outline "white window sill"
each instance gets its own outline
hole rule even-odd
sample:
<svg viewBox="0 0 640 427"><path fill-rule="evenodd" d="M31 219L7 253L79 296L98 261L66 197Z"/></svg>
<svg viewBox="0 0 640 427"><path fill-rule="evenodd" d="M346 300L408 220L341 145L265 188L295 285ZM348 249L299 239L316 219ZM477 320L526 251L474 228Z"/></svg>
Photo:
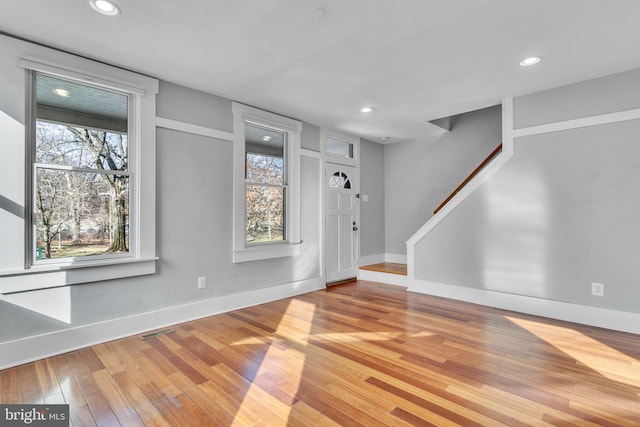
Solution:
<svg viewBox="0 0 640 427"><path fill-rule="evenodd" d="M233 252L233 263L240 263L244 262L276 258L299 255L301 251L301 243L288 244L286 243L282 243L278 244L273 244L251 247L235 250Z"/></svg>
<svg viewBox="0 0 640 427"><path fill-rule="evenodd" d="M151 274L155 273L157 257L152 258L116 258L109 260L79 262L72 264L44 264L35 266L29 269L0 272L0 293L4 294L86 283Z"/></svg>

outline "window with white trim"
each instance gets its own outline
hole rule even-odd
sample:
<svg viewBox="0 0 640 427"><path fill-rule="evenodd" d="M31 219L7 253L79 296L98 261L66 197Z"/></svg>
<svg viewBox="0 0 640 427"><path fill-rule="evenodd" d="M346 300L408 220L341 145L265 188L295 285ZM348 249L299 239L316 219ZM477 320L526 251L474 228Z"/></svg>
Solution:
<svg viewBox="0 0 640 427"><path fill-rule="evenodd" d="M241 262L295 255L300 252L299 157L301 122L240 104L233 103L234 123L234 221L233 262Z"/></svg>
<svg viewBox="0 0 640 427"><path fill-rule="evenodd" d="M23 188L25 213L20 219L10 218L15 227L20 220L24 227L24 239L19 239L17 233L11 230L11 255L0 263L0 292L8 293L143 275L155 273L155 108L158 80L58 51L17 42L13 44L18 66L24 70L25 81L19 84L16 74L10 74L12 87L26 88L24 101L26 109L24 151L10 150L6 151L16 165L12 173L20 171L25 175L3 185L3 191L14 194ZM18 143L16 134L8 134L10 147ZM30 57L18 56L29 46ZM9 232L4 224L0 224L0 231L4 234ZM22 257L15 256L17 251L24 253Z"/></svg>
<svg viewBox="0 0 640 427"><path fill-rule="evenodd" d="M358 162L359 138L343 134L331 132L325 132L324 141L324 148L326 156L326 160L332 163L336 163L355 166Z"/></svg>
<svg viewBox="0 0 640 427"><path fill-rule="evenodd" d="M326 142L326 150L327 154L350 159L354 159L354 144L350 142L345 141L335 138L331 137L327 137Z"/></svg>

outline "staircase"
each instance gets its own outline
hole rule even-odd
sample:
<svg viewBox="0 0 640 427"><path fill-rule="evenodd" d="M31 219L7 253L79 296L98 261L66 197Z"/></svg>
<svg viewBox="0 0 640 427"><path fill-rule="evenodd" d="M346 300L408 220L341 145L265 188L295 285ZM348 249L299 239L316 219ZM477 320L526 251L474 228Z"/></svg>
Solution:
<svg viewBox="0 0 640 427"><path fill-rule="evenodd" d="M407 265L405 264L385 262L381 263L364 266L359 267L358 274L358 280L371 281L405 287L408 285L407 274Z"/></svg>
<svg viewBox="0 0 640 427"><path fill-rule="evenodd" d="M421 240L425 235L469 194L477 188L487 177L501 166L511 155L513 151L511 142L504 147L501 142L462 182L433 212L434 216L407 241L407 257L410 263L414 262L413 258L415 244ZM357 275L358 280L369 281L405 287L409 287L408 268L407 264L384 262L359 267ZM493 163L503 152L502 161ZM412 280L414 279L412 270Z"/></svg>

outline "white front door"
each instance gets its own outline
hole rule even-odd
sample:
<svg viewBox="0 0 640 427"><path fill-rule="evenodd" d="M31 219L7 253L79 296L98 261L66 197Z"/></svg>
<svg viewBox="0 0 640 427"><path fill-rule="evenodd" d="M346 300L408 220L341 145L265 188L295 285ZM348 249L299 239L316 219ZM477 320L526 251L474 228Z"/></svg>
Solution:
<svg viewBox="0 0 640 427"><path fill-rule="evenodd" d="M325 172L326 202L325 229L326 267L326 279L328 283L356 277L357 273L357 247L358 237L357 212L357 184L356 167L327 163L325 163Z"/></svg>

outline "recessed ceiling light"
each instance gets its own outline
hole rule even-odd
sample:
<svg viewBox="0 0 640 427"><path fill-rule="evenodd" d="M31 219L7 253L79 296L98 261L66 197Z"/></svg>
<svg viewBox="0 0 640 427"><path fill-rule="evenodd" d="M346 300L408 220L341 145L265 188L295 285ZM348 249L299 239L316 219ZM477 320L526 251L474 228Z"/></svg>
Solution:
<svg viewBox="0 0 640 427"><path fill-rule="evenodd" d="M270 141L272 139L271 136L266 135L262 137L263 141Z"/></svg>
<svg viewBox="0 0 640 427"><path fill-rule="evenodd" d="M363 107L359 110L363 113L370 113L374 111L374 108L369 106L364 106L366 107Z"/></svg>
<svg viewBox="0 0 640 427"><path fill-rule="evenodd" d="M520 66L525 67L533 66L534 65L538 64L541 60L542 58L538 56L534 56L523 59L520 63Z"/></svg>
<svg viewBox="0 0 640 427"><path fill-rule="evenodd" d="M120 11L119 7L114 3L110 1L106 0L89 0L90 6L96 11L102 14L112 16L119 15Z"/></svg>
<svg viewBox="0 0 640 427"><path fill-rule="evenodd" d="M57 95L61 97L68 97L70 96L70 92L68 90L60 88L56 88L51 91L56 95Z"/></svg>

